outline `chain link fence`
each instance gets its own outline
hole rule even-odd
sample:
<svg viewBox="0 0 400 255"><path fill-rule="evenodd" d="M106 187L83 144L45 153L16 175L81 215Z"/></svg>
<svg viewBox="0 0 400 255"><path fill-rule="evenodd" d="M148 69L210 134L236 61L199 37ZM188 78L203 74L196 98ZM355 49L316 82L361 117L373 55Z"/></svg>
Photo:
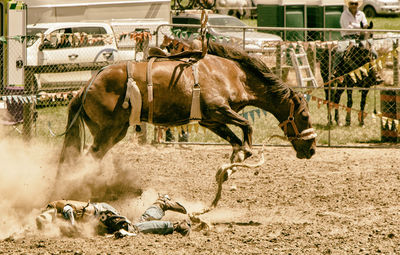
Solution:
<svg viewBox="0 0 400 255"><path fill-rule="evenodd" d="M260 28L256 31L280 36L282 41L254 40L247 36L254 28L241 28L241 37L222 37L210 35L208 39L247 49L246 45L252 44L258 46L248 49L249 53L259 56L283 81L296 90L303 93L309 105L313 125L319 136L317 141L319 146L392 146L399 143L400 97L398 62L400 31L378 30L369 30L373 35L366 40L350 39L345 42L339 41L340 35L344 30L336 29L310 29ZM120 33L112 37L94 33L90 34L65 33L46 36L38 34L33 37L4 38L0 42L3 48L1 57L2 63L0 97L0 124L5 132L15 136L22 136L27 139L36 138L48 141L54 140L47 129L50 121L58 134L64 131L67 118L67 106L69 101L90 78L96 72L103 67L121 61L142 61L147 55L148 47L143 45L143 39L150 38L154 44L160 45L164 35L192 40L196 34L183 33L170 25L161 25L154 34L144 30L128 33ZM260 109L247 107L240 113L247 119L252 120L254 127L254 143L259 144L272 135L282 133L275 118L270 114ZM195 143L219 144L227 142L195 124L182 127L171 128L170 141L184 141ZM20 75L7 60L19 54L18 47L10 47L16 43L27 44L27 65L22 65L24 85L20 86L11 83L11 76ZM165 131L156 131L152 125L146 125L144 138L149 142L166 140ZM91 57L81 62L73 61L74 54ZM111 52L113 43L120 43L123 50L117 49L118 54ZM278 140L271 140L270 144L283 145L288 143ZM116 57L124 51L126 58ZM33 46L38 47L36 52L28 49ZM316 80L316 86L308 79L310 77ZM130 130L129 135L136 136L135 130ZM300 86L302 78L305 82L305 86ZM240 134L240 130L232 127L236 133ZM343 47L344 51L339 54L339 47ZM301 59L300 54L304 54L306 58Z"/></svg>

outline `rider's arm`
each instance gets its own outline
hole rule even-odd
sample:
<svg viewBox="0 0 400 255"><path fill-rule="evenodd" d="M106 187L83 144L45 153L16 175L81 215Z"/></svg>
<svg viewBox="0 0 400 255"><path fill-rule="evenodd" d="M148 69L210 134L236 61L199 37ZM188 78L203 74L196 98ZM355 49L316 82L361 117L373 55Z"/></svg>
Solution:
<svg viewBox="0 0 400 255"><path fill-rule="evenodd" d="M341 28L345 29L349 28L350 21L347 16L345 12L344 11L341 15L340 20L340 24Z"/></svg>
<svg viewBox="0 0 400 255"><path fill-rule="evenodd" d="M66 205L63 209L63 212L62 213L65 219L69 220L73 226L75 223L74 214L74 210L70 205Z"/></svg>

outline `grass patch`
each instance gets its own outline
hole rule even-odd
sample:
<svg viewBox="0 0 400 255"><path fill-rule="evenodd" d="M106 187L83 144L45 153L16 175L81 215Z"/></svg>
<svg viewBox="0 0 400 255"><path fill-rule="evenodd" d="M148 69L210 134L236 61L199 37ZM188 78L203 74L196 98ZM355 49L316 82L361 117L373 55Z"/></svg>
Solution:
<svg viewBox="0 0 400 255"><path fill-rule="evenodd" d="M396 30L400 30L400 18L397 14L396 16L386 16L371 18L367 19L373 21L374 25L374 29L381 29Z"/></svg>

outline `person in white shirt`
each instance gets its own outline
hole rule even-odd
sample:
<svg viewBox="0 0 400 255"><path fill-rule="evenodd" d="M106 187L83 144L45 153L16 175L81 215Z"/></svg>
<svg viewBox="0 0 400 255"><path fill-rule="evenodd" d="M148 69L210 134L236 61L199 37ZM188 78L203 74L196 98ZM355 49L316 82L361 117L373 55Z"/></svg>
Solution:
<svg viewBox="0 0 400 255"><path fill-rule="evenodd" d="M366 27L367 25L367 20L365 14L360 10L358 8L361 3L361 1L355 0L349 0L347 4L347 8L345 8L341 15L340 22L341 28L346 29L361 29ZM355 31L342 31L341 34L344 39L358 39L360 33Z"/></svg>

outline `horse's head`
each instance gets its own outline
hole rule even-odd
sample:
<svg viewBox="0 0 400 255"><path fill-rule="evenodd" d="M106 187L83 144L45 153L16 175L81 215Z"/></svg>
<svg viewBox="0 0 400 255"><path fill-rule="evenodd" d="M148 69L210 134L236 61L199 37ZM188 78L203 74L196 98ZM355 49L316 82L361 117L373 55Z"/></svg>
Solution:
<svg viewBox="0 0 400 255"><path fill-rule="evenodd" d="M310 159L315 153L316 147L316 143L315 139L317 135L312 127L310 119L308 107L307 103L302 95L291 91L288 108L288 116L286 120L282 121L279 125L284 132L286 137L292 144L297 153L297 158L305 158Z"/></svg>
<svg viewBox="0 0 400 255"><path fill-rule="evenodd" d="M340 75L351 71L373 60L372 49L371 45L368 41L364 40L365 41L361 41L357 44L350 44L346 49L343 56L341 63L342 64L337 67L343 70L341 71L343 72L339 72Z"/></svg>
<svg viewBox="0 0 400 255"><path fill-rule="evenodd" d="M165 49L171 45L173 41L174 40L166 35L164 35L164 38L161 44L160 43L160 48L163 49Z"/></svg>
<svg viewBox="0 0 400 255"><path fill-rule="evenodd" d="M191 48L189 44L181 40L176 39L168 37L169 36L164 35L164 39L160 46L161 49L167 49L167 51L171 54L177 54L184 51L190 50L190 48Z"/></svg>
<svg viewBox="0 0 400 255"><path fill-rule="evenodd" d="M195 39L191 41L185 41L172 38L169 37L165 35L163 41L160 45L161 50L162 49L167 49L167 51L171 54L177 54L184 51L199 50L203 49L202 48L202 44L200 40Z"/></svg>

